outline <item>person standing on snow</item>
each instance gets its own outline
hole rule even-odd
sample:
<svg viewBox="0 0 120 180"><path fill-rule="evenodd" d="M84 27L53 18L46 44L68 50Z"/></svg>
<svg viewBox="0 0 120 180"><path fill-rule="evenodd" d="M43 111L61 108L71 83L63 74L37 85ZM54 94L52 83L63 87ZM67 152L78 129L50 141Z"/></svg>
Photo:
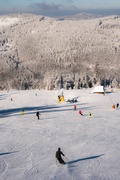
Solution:
<svg viewBox="0 0 120 180"><path fill-rule="evenodd" d="M116 106L117 109L119 107L119 103L117 103Z"/></svg>
<svg viewBox="0 0 120 180"><path fill-rule="evenodd" d="M64 164L65 164L64 160L62 159L61 155L65 156L62 152L60 148L58 148L58 151L56 153L56 157L59 162L59 163Z"/></svg>
<svg viewBox="0 0 120 180"><path fill-rule="evenodd" d="M39 120L39 115L42 115L38 112L36 112L36 116L38 117Z"/></svg>
<svg viewBox="0 0 120 180"><path fill-rule="evenodd" d="M92 115L89 111L88 116L88 117L92 117Z"/></svg>
<svg viewBox="0 0 120 180"><path fill-rule="evenodd" d="M76 110L76 105L74 105L74 110Z"/></svg>

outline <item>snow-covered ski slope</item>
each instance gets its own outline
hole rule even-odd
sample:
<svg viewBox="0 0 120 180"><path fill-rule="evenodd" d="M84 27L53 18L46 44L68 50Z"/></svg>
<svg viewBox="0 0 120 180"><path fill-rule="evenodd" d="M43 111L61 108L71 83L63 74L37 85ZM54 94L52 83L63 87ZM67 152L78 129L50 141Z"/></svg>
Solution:
<svg viewBox="0 0 120 180"><path fill-rule="evenodd" d="M120 109L112 109L112 105L120 102L120 90L114 89L114 93L108 93L105 95L92 93L92 89L85 89L81 90L64 90L65 100L79 96L77 103L72 103L67 102L59 103L57 101L58 91L44 91L40 90L20 91L1 91L0 94L0 180L120 180ZM62 157L65 161L69 160L69 163L65 165L61 165L56 162L55 154L59 146L66 157ZM36 111L40 111L41 115L40 120L37 120ZM78 114L79 109L83 111L84 117ZM89 112L91 112L92 116L91 118L87 117ZM76 104L77 110L74 112L74 105ZM24 115L20 114L24 108Z"/></svg>

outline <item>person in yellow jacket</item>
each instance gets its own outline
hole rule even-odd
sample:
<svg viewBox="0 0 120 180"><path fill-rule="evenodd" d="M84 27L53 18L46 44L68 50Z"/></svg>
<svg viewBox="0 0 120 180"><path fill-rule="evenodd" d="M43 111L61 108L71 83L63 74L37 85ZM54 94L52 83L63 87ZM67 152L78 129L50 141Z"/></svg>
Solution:
<svg viewBox="0 0 120 180"><path fill-rule="evenodd" d="M88 117L92 117L92 115L89 111L88 116Z"/></svg>
<svg viewBox="0 0 120 180"><path fill-rule="evenodd" d="M21 114L24 115L24 110L23 108Z"/></svg>

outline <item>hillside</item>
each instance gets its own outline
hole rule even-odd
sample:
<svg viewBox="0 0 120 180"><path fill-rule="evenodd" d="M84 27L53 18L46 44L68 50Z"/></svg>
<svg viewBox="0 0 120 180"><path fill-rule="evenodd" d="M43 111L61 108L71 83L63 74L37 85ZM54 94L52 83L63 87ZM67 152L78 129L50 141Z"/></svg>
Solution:
<svg viewBox="0 0 120 180"><path fill-rule="evenodd" d="M14 14L12 15L8 15L0 16L0 89L31 89L35 88L44 89L58 89L63 87L67 89L71 88L92 87L96 83L115 87L119 86L120 72L120 66L119 62L120 52L120 17L115 16L105 17L101 17L93 19L66 19L62 21L47 17L37 16L30 14Z"/></svg>

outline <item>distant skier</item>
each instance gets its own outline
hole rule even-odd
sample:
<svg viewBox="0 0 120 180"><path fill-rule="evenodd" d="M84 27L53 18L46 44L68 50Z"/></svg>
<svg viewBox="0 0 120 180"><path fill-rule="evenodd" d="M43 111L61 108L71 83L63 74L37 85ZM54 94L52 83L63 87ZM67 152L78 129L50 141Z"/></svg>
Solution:
<svg viewBox="0 0 120 180"><path fill-rule="evenodd" d="M74 105L74 110L76 110L76 105Z"/></svg>
<svg viewBox="0 0 120 180"><path fill-rule="evenodd" d="M88 116L88 117L92 117L92 115L89 111Z"/></svg>
<svg viewBox="0 0 120 180"><path fill-rule="evenodd" d="M23 108L21 114L24 115L24 110Z"/></svg>
<svg viewBox="0 0 120 180"><path fill-rule="evenodd" d="M81 110L79 110L79 114L83 116L83 114Z"/></svg>
<svg viewBox="0 0 120 180"><path fill-rule="evenodd" d="M56 153L56 157L59 162L59 163L64 164L65 164L64 160L62 159L61 155L65 156L62 152L60 148L58 148L58 151Z"/></svg>
<svg viewBox="0 0 120 180"><path fill-rule="evenodd" d="M37 115L38 119L40 119L39 116L40 115L42 115L38 112L36 112L36 117Z"/></svg>
<svg viewBox="0 0 120 180"><path fill-rule="evenodd" d="M119 103L117 103L116 106L117 109L119 107Z"/></svg>

